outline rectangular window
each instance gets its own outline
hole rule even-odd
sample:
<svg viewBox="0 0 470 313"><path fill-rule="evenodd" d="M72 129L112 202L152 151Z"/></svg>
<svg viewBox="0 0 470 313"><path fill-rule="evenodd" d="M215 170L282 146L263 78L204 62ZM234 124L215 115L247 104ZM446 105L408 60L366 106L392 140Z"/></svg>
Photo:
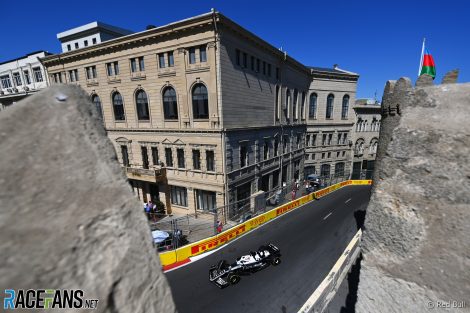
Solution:
<svg viewBox="0 0 470 313"><path fill-rule="evenodd" d="M279 80L280 78L280 70L277 66L276 68L276 79Z"/></svg>
<svg viewBox="0 0 470 313"><path fill-rule="evenodd" d="M201 47L200 45L200 56L199 54L200 58L200 62L206 62L207 60L207 56L206 45L202 45Z"/></svg>
<svg viewBox="0 0 470 313"><path fill-rule="evenodd" d="M268 69L267 67L268 71L268 76L271 77L271 64L268 64Z"/></svg>
<svg viewBox="0 0 470 313"><path fill-rule="evenodd" d="M325 146L327 142L327 135L325 134L323 134L322 139L322 146Z"/></svg>
<svg viewBox="0 0 470 313"><path fill-rule="evenodd" d="M71 51L71 46L69 43L67 46L67 51Z"/></svg>
<svg viewBox="0 0 470 313"><path fill-rule="evenodd" d="M62 77L61 73L54 73L53 75L53 79L55 83L62 83Z"/></svg>
<svg viewBox="0 0 470 313"><path fill-rule="evenodd" d="M296 142L297 148L298 149L300 148L301 144L301 135L299 134L297 134Z"/></svg>
<svg viewBox="0 0 470 313"><path fill-rule="evenodd" d="M168 63L168 67L173 67L174 65L174 60L173 51L171 51L167 53Z"/></svg>
<svg viewBox="0 0 470 313"><path fill-rule="evenodd" d="M243 53L243 67L246 68L247 68L247 60L248 56L247 58L247 53Z"/></svg>
<svg viewBox="0 0 470 313"><path fill-rule="evenodd" d="M185 168L185 164L184 151L183 149L177 149L177 154L178 168Z"/></svg>
<svg viewBox="0 0 470 313"><path fill-rule="evenodd" d="M283 153L287 153L288 151L288 147L289 141L287 136L284 136L283 141Z"/></svg>
<svg viewBox="0 0 470 313"><path fill-rule="evenodd" d="M74 82L79 80L78 74L78 70L76 69L72 70L70 70L69 73L69 77L71 82Z"/></svg>
<svg viewBox="0 0 470 313"><path fill-rule="evenodd" d="M200 158L200 151L198 150L192 150L193 165L193 169L195 170L199 170L201 169Z"/></svg>
<svg viewBox="0 0 470 313"><path fill-rule="evenodd" d="M93 79L97 78L97 75L96 66L89 66L91 67L86 67L85 69L86 71L87 79Z"/></svg>
<svg viewBox="0 0 470 313"><path fill-rule="evenodd" d="M241 146L240 147L240 168L242 168L248 166L249 162L248 157L248 150L247 146L243 145Z"/></svg>
<svg viewBox="0 0 470 313"><path fill-rule="evenodd" d="M191 48L189 48L189 63L191 64L195 64L196 62L195 48L193 47Z"/></svg>
<svg viewBox="0 0 470 313"><path fill-rule="evenodd" d="M255 60L254 56L251 56L251 61L250 66L251 64L251 70L254 71L255 67Z"/></svg>
<svg viewBox="0 0 470 313"><path fill-rule="evenodd" d="M144 59L143 55L142 57L137 58L139 59L139 70L141 71L145 71Z"/></svg>
<svg viewBox="0 0 470 313"><path fill-rule="evenodd" d="M165 68L165 64L166 66L165 62L164 53L160 53L159 55L158 53L159 64L159 68Z"/></svg>
<svg viewBox="0 0 470 313"><path fill-rule="evenodd" d="M144 169L148 169L149 168L149 164L148 155L147 147L143 146L141 146L142 161L142 165Z"/></svg>
<svg viewBox="0 0 470 313"><path fill-rule="evenodd" d="M75 49L78 49L79 47L79 45L77 41L75 44Z"/></svg>
<svg viewBox="0 0 470 313"><path fill-rule="evenodd" d="M320 158L324 159L325 157L325 153L322 153L322 157Z"/></svg>
<svg viewBox="0 0 470 313"><path fill-rule="evenodd" d="M95 44L97 43L97 39L96 38L92 38L92 43Z"/></svg>
<svg viewBox="0 0 470 313"><path fill-rule="evenodd" d="M269 158L269 143L270 142L266 141L265 140L264 145L263 151L264 157L263 159L266 160Z"/></svg>
<svg viewBox="0 0 470 313"><path fill-rule="evenodd" d="M29 73L29 71L25 70L24 72L25 82L27 85L30 84L31 84L31 79Z"/></svg>
<svg viewBox="0 0 470 313"><path fill-rule="evenodd" d="M210 211L212 212L216 210L216 193L212 191L208 191L195 189L196 193L197 205L197 209L199 210L206 211Z"/></svg>
<svg viewBox="0 0 470 313"><path fill-rule="evenodd" d="M84 40L84 46L87 47L88 45L88 41L86 40Z"/></svg>
<svg viewBox="0 0 470 313"><path fill-rule="evenodd" d="M236 65L240 66L240 50L236 49Z"/></svg>
<svg viewBox="0 0 470 313"><path fill-rule="evenodd" d="M315 133L313 136L312 134L312 146L316 146L316 142L317 136Z"/></svg>
<svg viewBox="0 0 470 313"><path fill-rule="evenodd" d="M307 135L306 138L306 146L310 146L310 135Z"/></svg>
<svg viewBox="0 0 470 313"><path fill-rule="evenodd" d="M342 136L342 133L338 133L337 140L337 145L339 145L343 142L341 140Z"/></svg>
<svg viewBox="0 0 470 313"><path fill-rule="evenodd" d="M333 134L329 134L328 137L328 145L331 145Z"/></svg>
<svg viewBox="0 0 470 313"><path fill-rule="evenodd" d="M113 67L112 63L108 63L106 64L107 74L109 76L113 76L114 74Z"/></svg>
<svg viewBox="0 0 470 313"><path fill-rule="evenodd" d="M22 84L22 79L21 81L20 73L18 72L14 73L13 74L13 79L16 86L21 86Z"/></svg>
<svg viewBox="0 0 470 313"><path fill-rule="evenodd" d="M340 155L340 152L338 151L336 155L337 159Z"/></svg>
<svg viewBox="0 0 470 313"><path fill-rule="evenodd" d="M267 62L263 61L263 75L266 75L266 63Z"/></svg>
<svg viewBox="0 0 470 313"><path fill-rule="evenodd" d="M136 59L132 59L130 60L131 64L131 71L132 73L137 72L137 64Z"/></svg>
<svg viewBox="0 0 470 313"><path fill-rule="evenodd" d="M278 156L279 148L279 141L277 137L274 142L274 155L275 157Z"/></svg>
<svg viewBox="0 0 470 313"><path fill-rule="evenodd" d="M311 156L312 160L315 160L315 154L314 152Z"/></svg>
<svg viewBox="0 0 470 313"><path fill-rule="evenodd" d="M114 73L115 75L119 75L120 71L119 70L119 65L118 61L114 61L116 62L113 62L114 66Z"/></svg>
<svg viewBox="0 0 470 313"><path fill-rule="evenodd" d="M153 164L155 165L159 165L158 148L159 147L151 147L152 159Z"/></svg>
<svg viewBox="0 0 470 313"><path fill-rule="evenodd" d="M260 70L260 59L257 59L257 63L256 72L258 72L259 74Z"/></svg>
<svg viewBox="0 0 470 313"><path fill-rule="evenodd" d="M172 149L170 148L165 148L165 152L166 166L169 167L173 167L173 166Z"/></svg>
<svg viewBox="0 0 470 313"><path fill-rule="evenodd" d="M43 78L42 73L40 67L35 67L34 69L33 67L33 71L34 77L36 82L43 82Z"/></svg>
<svg viewBox="0 0 470 313"><path fill-rule="evenodd" d="M211 172L215 171L215 164L214 151L207 150L206 153L206 165L207 171L211 171Z"/></svg>
<svg viewBox="0 0 470 313"><path fill-rule="evenodd" d="M328 152L328 159L331 158L331 152Z"/></svg>
<svg viewBox="0 0 470 313"><path fill-rule="evenodd" d="M121 145L121 150L122 160L123 166L128 167L129 165L128 149L126 145Z"/></svg>
<svg viewBox="0 0 470 313"><path fill-rule="evenodd" d="M341 143L346 144L347 140L348 133L344 133L343 136L343 142Z"/></svg>
<svg viewBox="0 0 470 313"><path fill-rule="evenodd" d="M170 184L171 194L171 203L177 205L187 207L187 188L183 187L175 186L171 186Z"/></svg>
<svg viewBox="0 0 470 313"><path fill-rule="evenodd" d="M12 87L11 82L9 75L4 75L6 76L1 76L0 78L2 83L2 87L5 88L10 88Z"/></svg>

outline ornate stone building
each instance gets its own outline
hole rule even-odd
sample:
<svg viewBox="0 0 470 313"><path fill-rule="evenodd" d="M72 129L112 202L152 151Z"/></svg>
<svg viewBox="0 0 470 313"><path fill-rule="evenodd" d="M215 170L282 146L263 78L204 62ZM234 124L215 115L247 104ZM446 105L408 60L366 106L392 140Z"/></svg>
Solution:
<svg viewBox="0 0 470 313"><path fill-rule="evenodd" d="M374 100L368 99L357 99L353 108L356 121L354 135L354 152L352 174L352 179L370 179L374 169L378 143L381 119L381 104Z"/></svg>
<svg viewBox="0 0 470 313"><path fill-rule="evenodd" d="M118 157L136 193L141 200L159 199L166 203L167 210L188 213L198 211L210 211L218 207L244 199L259 190L269 190L303 175L304 143L307 119L307 101L311 84L311 70L218 12L211 12L202 15L48 57L42 59L52 83L77 84L86 90L103 117L103 123L116 149Z"/></svg>
<svg viewBox="0 0 470 313"><path fill-rule="evenodd" d="M309 100L305 157L305 174L315 173L326 180L349 176L351 165L352 132L355 120L351 103L354 103L359 75L340 69L336 65L332 68L310 67L312 78L309 90Z"/></svg>

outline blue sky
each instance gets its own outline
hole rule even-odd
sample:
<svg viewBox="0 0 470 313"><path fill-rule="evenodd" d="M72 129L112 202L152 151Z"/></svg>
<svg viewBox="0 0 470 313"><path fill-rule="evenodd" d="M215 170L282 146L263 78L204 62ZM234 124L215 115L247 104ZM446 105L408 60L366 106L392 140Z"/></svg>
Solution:
<svg viewBox="0 0 470 313"><path fill-rule="evenodd" d="M60 46L55 34L96 20L136 31L144 30L148 24L160 25L207 12L214 8L275 46L282 47L290 55L305 65L329 67L336 63L342 68L360 74L357 97L374 97L375 91L380 100L386 80L409 76L414 82L418 70L422 39L426 36L427 46L436 61L437 75L436 80L440 82L445 72L455 68L460 68L459 82L470 82L470 5L464 0L391 1L331 0L248 1L244 0L152 1L62 1L18 1L3 1L1 17L3 28L0 47L0 62L18 57L37 50L45 50L55 53L60 52Z"/></svg>

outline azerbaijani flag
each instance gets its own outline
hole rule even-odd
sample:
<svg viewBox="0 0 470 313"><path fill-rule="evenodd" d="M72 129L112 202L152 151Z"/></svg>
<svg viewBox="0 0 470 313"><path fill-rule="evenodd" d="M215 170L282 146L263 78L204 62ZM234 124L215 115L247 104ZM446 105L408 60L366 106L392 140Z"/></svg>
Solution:
<svg viewBox="0 0 470 313"><path fill-rule="evenodd" d="M433 79L435 78L436 74L436 70L434 61L432 56L426 48L423 58L423 60L420 75L425 74L427 74L433 77Z"/></svg>
<svg viewBox="0 0 470 313"><path fill-rule="evenodd" d="M432 56L426 48L425 50L425 39L423 39L422 51L421 56L420 65L418 73L418 76L421 76L422 74L426 74L430 75L434 79L436 75L436 70L434 61Z"/></svg>

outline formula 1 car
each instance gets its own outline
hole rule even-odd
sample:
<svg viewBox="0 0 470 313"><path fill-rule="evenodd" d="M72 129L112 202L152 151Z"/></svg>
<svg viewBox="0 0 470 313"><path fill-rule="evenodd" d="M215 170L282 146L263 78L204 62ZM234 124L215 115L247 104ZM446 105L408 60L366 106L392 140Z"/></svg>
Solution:
<svg viewBox="0 0 470 313"><path fill-rule="evenodd" d="M216 284L220 288L224 288L230 285L237 284L240 280L242 275L249 275L267 267L270 265L276 266L281 263L280 255L280 249L271 243L260 247L257 252L250 251L250 254L239 257L233 264L229 265L226 260L219 261L217 265L211 267L209 271L209 277L210 281Z"/></svg>

